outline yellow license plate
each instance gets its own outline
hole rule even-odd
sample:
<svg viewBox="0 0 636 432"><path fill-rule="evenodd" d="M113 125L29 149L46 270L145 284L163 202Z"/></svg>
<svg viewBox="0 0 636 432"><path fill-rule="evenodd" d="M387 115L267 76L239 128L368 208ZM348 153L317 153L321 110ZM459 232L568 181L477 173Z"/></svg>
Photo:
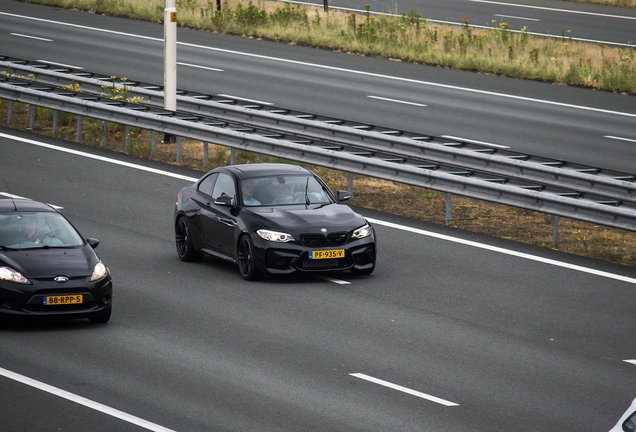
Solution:
<svg viewBox="0 0 636 432"><path fill-rule="evenodd" d="M57 305L78 304L83 303L83 295L68 295L64 296L45 296L43 302L44 305Z"/></svg>
<svg viewBox="0 0 636 432"><path fill-rule="evenodd" d="M337 258L341 258L345 257L344 250L340 249L342 250L337 250L315 251L310 251L309 254L309 259L322 259Z"/></svg>

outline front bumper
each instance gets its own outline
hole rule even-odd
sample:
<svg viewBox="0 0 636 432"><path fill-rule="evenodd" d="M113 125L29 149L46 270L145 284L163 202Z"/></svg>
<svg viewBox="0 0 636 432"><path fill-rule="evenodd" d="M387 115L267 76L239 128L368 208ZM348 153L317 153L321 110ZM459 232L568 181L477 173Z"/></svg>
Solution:
<svg viewBox="0 0 636 432"><path fill-rule="evenodd" d="M73 278L65 283L59 283L52 280L31 280L32 284L20 284L4 281L0 282L0 314L7 316L47 316L52 317L56 316L72 318L89 318L112 308L112 282L110 274L98 281L90 282L88 277ZM82 304L47 305L44 300L47 296L72 296L82 295Z"/></svg>
<svg viewBox="0 0 636 432"><path fill-rule="evenodd" d="M344 245L331 247L312 248L294 243L288 243L278 244L266 241L259 238L254 242L257 268L263 273L276 274L288 274L296 271L311 272L349 270L350 269L364 270L374 267L376 259L376 244L374 234L364 239L351 241ZM309 251L331 250L344 248L344 257L340 258L318 259L309 259Z"/></svg>

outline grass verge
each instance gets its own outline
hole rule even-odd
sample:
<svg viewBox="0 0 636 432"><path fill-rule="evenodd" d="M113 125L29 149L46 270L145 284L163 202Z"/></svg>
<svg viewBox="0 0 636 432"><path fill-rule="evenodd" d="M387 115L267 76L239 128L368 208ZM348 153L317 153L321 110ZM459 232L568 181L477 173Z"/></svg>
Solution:
<svg viewBox="0 0 636 432"><path fill-rule="evenodd" d="M457 196L452 197L452 222L445 222L446 197L444 193L377 179L355 175L353 205L369 208L466 230L629 266L636 266L636 233L564 218L559 219L559 244L552 244L553 217L549 215ZM186 139L182 140L182 162L176 163L176 144L163 144L158 135L156 155L151 155L150 132L132 127L129 153L136 156L187 167L202 171L230 163L230 149L220 146L209 144L209 167L203 167L203 143ZM83 118L81 144L99 147L102 141L101 120ZM108 123L105 149L125 153L125 128L121 125ZM332 190L347 189L347 173L324 168L308 166L325 180ZM58 138L74 141L76 137L76 116L59 112L58 117ZM52 136L52 110L38 108L33 132ZM12 128L24 130L29 126L29 105L14 103ZM258 155L242 151L236 151L236 163L258 162ZM0 118L6 123L8 102L0 99ZM265 162L286 162L278 158L265 157Z"/></svg>
<svg viewBox="0 0 636 432"><path fill-rule="evenodd" d="M371 14L371 5L366 5L366 13L360 14L331 10L326 12L321 8L262 0L258 1L224 0L219 11L215 0L176 0L179 26L195 29L316 47L375 57L509 77L529 79L627 94L636 95L636 60L630 40L628 48L619 48L573 41L571 30L561 29L562 39L532 37L528 27L523 27L519 33L513 32L509 23L495 20L478 24L488 26L491 30L471 28L469 16L462 17L463 27L449 26L430 22L414 9L398 17ZM164 0L28 0L29 2L159 23L163 21ZM636 0L613 0L629 2Z"/></svg>

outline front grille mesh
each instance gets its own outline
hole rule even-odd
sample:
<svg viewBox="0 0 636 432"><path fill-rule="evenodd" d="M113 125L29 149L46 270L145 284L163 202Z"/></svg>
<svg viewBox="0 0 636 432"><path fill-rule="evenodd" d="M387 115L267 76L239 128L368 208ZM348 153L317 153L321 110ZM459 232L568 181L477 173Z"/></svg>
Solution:
<svg viewBox="0 0 636 432"><path fill-rule="evenodd" d="M300 239L303 245L307 247L320 247L341 246L347 243L348 237L348 233L332 233L327 235L319 234L301 234Z"/></svg>

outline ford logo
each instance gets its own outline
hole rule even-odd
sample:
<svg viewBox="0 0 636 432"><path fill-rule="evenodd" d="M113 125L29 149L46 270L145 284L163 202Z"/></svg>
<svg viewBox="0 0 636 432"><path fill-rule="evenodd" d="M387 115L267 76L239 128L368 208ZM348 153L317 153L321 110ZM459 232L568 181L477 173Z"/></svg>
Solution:
<svg viewBox="0 0 636 432"><path fill-rule="evenodd" d="M58 276L54 278L55 281L59 283L63 283L68 281L68 277L64 276Z"/></svg>
<svg viewBox="0 0 636 432"><path fill-rule="evenodd" d="M324 235L325 234L327 233L327 229L325 228L321 228L320 232L321 231Z"/></svg>

